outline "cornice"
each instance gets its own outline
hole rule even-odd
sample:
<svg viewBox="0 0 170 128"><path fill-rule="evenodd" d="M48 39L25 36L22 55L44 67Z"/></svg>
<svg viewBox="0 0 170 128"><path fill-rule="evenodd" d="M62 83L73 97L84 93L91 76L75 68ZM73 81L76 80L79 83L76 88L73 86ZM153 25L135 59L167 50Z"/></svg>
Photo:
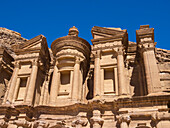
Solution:
<svg viewBox="0 0 170 128"><path fill-rule="evenodd" d="M139 30L136 30L136 35L137 43L141 42L140 41L140 39L147 38L151 38L151 41L152 39L154 43L154 28L148 28L150 27L146 25L145 24L143 28L142 25Z"/></svg>
<svg viewBox="0 0 170 128"><path fill-rule="evenodd" d="M123 37L125 36L122 35L116 35L112 37L106 37L102 38L92 39L91 40L93 44L94 45L100 43L110 42L115 41L123 41Z"/></svg>

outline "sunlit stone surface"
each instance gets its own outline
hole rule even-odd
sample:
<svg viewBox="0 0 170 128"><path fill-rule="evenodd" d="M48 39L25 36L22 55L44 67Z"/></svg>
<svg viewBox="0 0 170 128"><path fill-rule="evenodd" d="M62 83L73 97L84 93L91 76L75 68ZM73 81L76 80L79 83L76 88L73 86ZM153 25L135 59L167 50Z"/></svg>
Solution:
<svg viewBox="0 0 170 128"><path fill-rule="evenodd" d="M107 28L94 26L91 31L93 37L91 45L85 40L78 36L79 32L75 26L69 29L68 35L57 39L51 43L51 49L47 47L47 42L45 36L39 35L29 40L22 37L20 33L4 28L0 28L0 128L89 128L170 128L170 50L155 48L156 42L154 42L154 29L149 27L149 25L141 25L139 30L136 30L136 35L137 43L128 41L128 35L127 31L120 28Z"/></svg>

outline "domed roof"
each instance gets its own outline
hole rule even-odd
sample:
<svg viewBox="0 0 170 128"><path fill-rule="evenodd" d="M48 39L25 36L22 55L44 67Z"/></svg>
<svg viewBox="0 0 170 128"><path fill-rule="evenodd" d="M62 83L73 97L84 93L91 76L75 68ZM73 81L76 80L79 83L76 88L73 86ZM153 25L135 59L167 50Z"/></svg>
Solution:
<svg viewBox="0 0 170 128"><path fill-rule="evenodd" d="M51 45L51 48L55 57L56 53L63 49L75 49L79 51L85 55L88 60L90 55L91 50L91 46L85 39L78 37L78 33L79 33L78 29L74 26L73 27L69 29L69 32L67 36L61 37L53 41Z"/></svg>

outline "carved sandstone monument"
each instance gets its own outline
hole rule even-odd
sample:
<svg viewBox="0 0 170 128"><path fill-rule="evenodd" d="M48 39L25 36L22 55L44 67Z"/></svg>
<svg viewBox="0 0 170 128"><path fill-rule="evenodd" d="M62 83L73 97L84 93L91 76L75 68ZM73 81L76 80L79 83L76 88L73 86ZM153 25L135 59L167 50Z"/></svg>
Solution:
<svg viewBox="0 0 170 128"><path fill-rule="evenodd" d="M115 28L93 27L91 32L93 37L91 45L85 40L78 36L79 32L76 27L70 28L68 35L57 39L51 43L51 49L48 48L46 38L42 35L37 36L29 40L25 39L17 32L4 28L0 28L0 128L170 128L170 51L161 49L155 47L154 36L154 29L149 27L149 25L142 25L136 32L136 43L128 41L128 35L127 30L123 30L119 28Z"/></svg>

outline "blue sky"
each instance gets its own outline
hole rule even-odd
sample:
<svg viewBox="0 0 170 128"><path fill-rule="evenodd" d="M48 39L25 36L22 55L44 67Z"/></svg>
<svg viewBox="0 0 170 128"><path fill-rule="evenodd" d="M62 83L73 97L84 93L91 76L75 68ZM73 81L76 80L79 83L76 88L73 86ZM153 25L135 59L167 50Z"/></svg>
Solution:
<svg viewBox="0 0 170 128"><path fill-rule="evenodd" d="M157 42L157 47L166 49L170 49L170 43L169 39L170 31L170 0L141 0L143 1L135 0L47 0L28 0L1 0L0 5L1 5L0 10L1 14L0 19L0 27L5 27L12 30L19 32L25 38L30 39L42 33L47 39L49 47L54 40L60 37L67 35L70 27L75 26L79 29L79 36L85 39L90 43L92 38L91 32L92 26L111 27L119 27L123 29L127 29L129 36L129 41L136 41L136 36L135 30L139 29L140 25L149 24L150 26L155 28L155 42Z"/></svg>

